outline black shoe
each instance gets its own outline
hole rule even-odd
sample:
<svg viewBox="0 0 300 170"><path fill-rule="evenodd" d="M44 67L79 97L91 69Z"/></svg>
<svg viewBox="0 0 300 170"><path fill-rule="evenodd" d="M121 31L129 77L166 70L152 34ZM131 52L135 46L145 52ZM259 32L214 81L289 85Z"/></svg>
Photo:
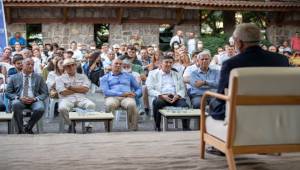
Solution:
<svg viewBox="0 0 300 170"><path fill-rule="evenodd" d="M161 132L161 128L160 127L156 127L155 130L156 131Z"/></svg>
<svg viewBox="0 0 300 170"><path fill-rule="evenodd" d="M24 134L24 131L18 131L17 135L18 134Z"/></svg>
<svg viewBox="0 0 300 170"><path fill-rule="evenodd" d="M86 126L85 128L85 132L88 133L92 133L92 127L90 126Z"/></svg>
<svg viewBox="0 0 300 170"><path fill-rule="evenodd" d="M69 133L73 133L72 126L73 125L69 125L68 132ZM74 133L76 133L76 128L74 126Z"/></svg>
<svg viewBox="0 0 300 170"><path fill-rule="evenodd" d="M213 147L209 147L207 148L206 149L206 153L212 154L218 156L224 156L226 155L222 152Z"/></svg>
<svg viewBox="0 0 300 170"><path fill-rule="evenodd" d="M25 126L24 130L26 134L34 134L32 130L33 129L29 129L28 126Z"/></svg>
<svg viewBox="0 0 300 170"><path fill-rule="evenodd" d="M145 113L148 117L149 115L149 108L145 108Z"/></svg>
<svg viewBox="0 0 300 170"><path fill-rule="evenodd" d="M191 128L187 127L189 128L184 127L186 128L183 128L183 131L191 131Z"/></svg>

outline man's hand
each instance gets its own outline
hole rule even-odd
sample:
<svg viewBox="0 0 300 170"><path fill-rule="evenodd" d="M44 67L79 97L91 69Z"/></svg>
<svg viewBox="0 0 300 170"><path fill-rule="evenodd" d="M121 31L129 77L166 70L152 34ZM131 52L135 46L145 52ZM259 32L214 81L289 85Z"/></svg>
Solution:
<svg viewBox="0 0 300 170"><path fill-rule="evenodd" d="M172 102L173 99L169 97L170 96L166 94L164 95L160 95L159 97L169 103L173 103Z"/></svg>
<svg viewBox="0 0 300 170"><path fill-rule="evenodd" d="M133 98L137 95L133 92L125 92L127 93L123 93L122 97L129 97Z"/></svg>
<svg viewBox="0 0 300 170"><path fill-rule="evenodd" d="M173 103L177 101L177 100L181 98L179 95L175 95L172 99L171 103Z"/></svg>
<svg viewBox="0 0 300 170"><path fill-rule="evenodd" d="M140 78L142 81L146 81L147 78L146 75L142 74L141 73Z"/></svg>
<svg viewBox="0 0 300 170"><path fill-rule="evenodd" d="M200 87L204 85L205 83L205 81L199 80L198 79L195 83L196 88L197 87Z"/></svg>
<svg viewBox="0 0 300 170"><path fill-rule="evenodd" d="M35 98L27 97L21 97L20 99L22 103L27 104L31 104L35 102L37 100Z"/></svg>

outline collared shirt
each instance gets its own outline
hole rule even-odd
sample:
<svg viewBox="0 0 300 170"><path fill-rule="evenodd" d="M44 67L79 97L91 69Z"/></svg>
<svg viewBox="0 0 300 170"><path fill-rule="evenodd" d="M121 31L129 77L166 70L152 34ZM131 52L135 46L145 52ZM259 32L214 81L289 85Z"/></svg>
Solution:
<svg viewBox="0 0 300 170"><path fill-rule="evenodd" d="M27 81L29 81L28 96L29 97L35 97L32 90L32 73L28 75L26 75L23 73L22 72L23 78L23 86L22 95L20 96L25 96L23 95L24 93L24 88L26 76L27 76L29 80Z"/></svg>
<svg viewBox="0 0 300 170"><path fill-rule="evenodd" d="M219 77L220 73L218 70L212 69L209 68L207 72L202 71L200 68L192 72L190 79L191 88L190 93L192 95L203 95L204 92L208 90L210 90L215 91L218 85ZM206 85L204 85L200 87L196 87L195 84L195 83L197 80L206 81Z"/></svg>
<svg viewBox="0 0 300 170"><path fill-rule="evenodd" d="M86 75L77 73L73 76L72 77L65 73L65 74L62 75L56 78L55 83L56 81L56 89L58 92L59 93L65 90L70 86L84 86L89 88L90 86L90 82ZM66 98L71 101L74 102L75 102L81 99L82 98L86 98L86 95L82 93L76 93L66 96L64 96L60 95L59 97L60 99L64 99Z"/></svg>
<svg viewBox="0 0 300 170"><path fill-rule="evenodd" d="M195 51L196 51L197 47L197 42L195 38L191 38L193 39L189 39L187 42L188 52L190 55Z"/></svg>
<svg viewBox="0 0 300 170"><path fill-rule="evenodd" d="M41 74L42 74L42 68L41 67L42 63L42 59L41 58L33 57L32 58L34 62L34 73Z"/></svg>
<svg viewBox="0 0 300 170"><path fill-rule="evenodd" d="M108 59L106 59L102 62L103 64L103 68L106 68L112 65L112 61L111 60L107 58Z"/></svg>
<svg viewBox="0 0 300 170"><path fill-rule="evenodd" d="M110 72L101 78L100 79L100 84L105 96L107 97L109 96L113 96L118 97L116 96L121 96L125 93L129 92L133 92L137 95L135 96L141 96L142 94L142 90L141 88L135 79L131 74L123 72L117 75L113 75L113 74L114 73Z"/></svg>
<svg viewBox="0 0 300 170"><path fill-rule="evenodd" d="M172 78L171 73L166 73L161 70L160 71L161 75L162 73L162 84L161 93L164 94L176 94L176 85L173 79Z"/></svg>
<svg viewBox="0 0 300 170"><path fill-rule="evenodd" d="M183 38L182 38L177 35L176 35L172 37L170 41L170 44L171 48L174 42L178 42L180 44L178 45L183 45L184 43L184 42Z"/></svg>
<svg viewBox="0 0 300 170"><path fill-rule="evenodd" d="M75 60L79 61L83 59L83 55L81 51L78 49L77 48L74 52L72 49L73 53L73 57L71 58L77 59Z"/></svg>
<svg viewBox="0 0 300 170"><path fill-rule="evenodd" d="M14 37L9 40L9 45L11 46L15 46L15 43L18 42L19 42L21 46L25 46L26 44L26 40L22 37L21 37L18 39L17 39Z"/></svg>
<svg viewBox="0 0 300 170"><path fill-rule="evenodd" d="M199 68L196 66L198 65L194 64L192 65L191 65L187 67L186 68L183 74L183 78L186 79L186 77L189 81L190 79L191 73ZM187 89L190 89L191 87L191 86L188 82L186 85Z"/></svg>

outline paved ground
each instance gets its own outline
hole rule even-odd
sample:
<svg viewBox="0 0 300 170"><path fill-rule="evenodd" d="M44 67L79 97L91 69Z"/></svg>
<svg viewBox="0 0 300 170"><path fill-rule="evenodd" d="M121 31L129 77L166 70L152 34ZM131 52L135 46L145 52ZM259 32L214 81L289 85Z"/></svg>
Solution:
<svg viewBox="0 0 300 170"><path fill-rule="evenodd" d="M187 169L196 170L216 170L227 169L227 165L225 157L218 157L206 154L206 160L199 159L199 131L183 132L181 131L160 133L151 131L144 132L122 132L104 133L82 134L57 134L53 133L34 135L0 135L0 170L94 170L98 169L109 170L183 170ZM282 156L256 155L258 154L238 156L236 159L238 170L300 170L300 153L295 154L282 154Z"/></svg>

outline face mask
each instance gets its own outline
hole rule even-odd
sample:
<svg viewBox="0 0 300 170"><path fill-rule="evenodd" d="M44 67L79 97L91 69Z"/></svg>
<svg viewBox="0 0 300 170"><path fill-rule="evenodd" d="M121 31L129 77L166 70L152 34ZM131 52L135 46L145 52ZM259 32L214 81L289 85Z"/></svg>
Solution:
<svg viewBox="0 0 300 170"><path fill-rule="evenodd" d="M123 67L122 71L124 72L131 73L132 69L124 69Z"/></svg>

